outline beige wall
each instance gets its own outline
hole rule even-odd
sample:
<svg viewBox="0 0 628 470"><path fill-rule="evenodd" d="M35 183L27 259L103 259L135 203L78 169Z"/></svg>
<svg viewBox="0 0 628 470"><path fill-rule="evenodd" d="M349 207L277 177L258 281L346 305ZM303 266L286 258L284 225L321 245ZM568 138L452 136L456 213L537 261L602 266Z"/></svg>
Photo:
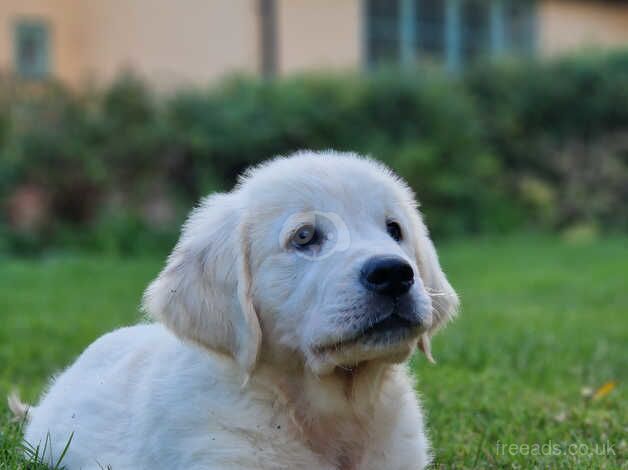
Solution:
<svg viewBox="0 0 628 470"><path fill-rule="evenodd" d="M251 0L0 0L0 69L11 69L13 65L13 24L19 17L33 17L45 19L51 28L51 67L53 75L73 85L87 78L106 82L126 68L132 68L159 86L171 86L189 83L202 84L234 71L255 72L259 69L257 3Z"/></svg>
<svg viewBox="0 0 628 470"><path fill-rule="evenodd" d="M46 20L49 26L51 38L50 64L52 73L64 81L72 83L77 82L81 74L83 52L80 28L82 18L77 7L82 0L0 0L0 71L12 70L14 62L14 28L16 20L33 18Z"/></svg>
<svg viewBox="0 0 628 470"><path fill-rule="evenodd" d="M540 3L539 8L539 42L540 50L543 55L555 55L588 46L621 46L628 47L628 4L616 2L605 2L598 0L585 1L581 0L547 0Z"/></svg>
<svg viewBox="0 0 628 470"><path fill-rule="evenodd" d="M256 73L260 70L258 0L0 0L0 70L11 69L13 64L13 25L18 18L42 18L49 22L52 39L51 64L53 75L74 85L89 76L100 81L109 80L122 70L131 67L158 85L171 86L189 83L203 84L232 72ZM361 0L277 0L278 67L281 74L309 69L358 67L361 61L362 29ZM539 49L543 55L553 55L589 45L610 46L628 45L628 4L595 0L540 0L539 5Z"/></svg>
<svg viewBox="0 0 628 470"><path fill-rule="evenodd" d="M85 5L84 17L85 59L85 68L98 79L107 80L114 76L122 69L131 67L157 84L168 86L189 83L201 84L220 77L227 73L240 71L255 72L258 68L258 28L256 1L247 0L83 0Z"/></svg>
<svg viewBox="0 0 628 470"><path fill-rule="evenodd" d="M277 0L278 14L278 64L281 73L288 73L306 69L329 68L347 68L359 66L361 59L361 0Z"/></svg>

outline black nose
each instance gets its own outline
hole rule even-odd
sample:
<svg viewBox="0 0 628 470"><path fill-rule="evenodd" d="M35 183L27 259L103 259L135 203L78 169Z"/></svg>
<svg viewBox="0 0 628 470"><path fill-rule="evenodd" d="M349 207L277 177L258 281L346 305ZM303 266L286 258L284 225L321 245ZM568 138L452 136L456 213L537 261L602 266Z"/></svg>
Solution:
<svg viewBox="0 0 628 470"><path fill-rule="evenodd" d="M412 267L406 261L399 257L393 256L376 256L367 260L361 270L360 277L360 282L369 290L384 295L394 297L398 297L406 293L410 288L414 281L414 273Z"/></svg>

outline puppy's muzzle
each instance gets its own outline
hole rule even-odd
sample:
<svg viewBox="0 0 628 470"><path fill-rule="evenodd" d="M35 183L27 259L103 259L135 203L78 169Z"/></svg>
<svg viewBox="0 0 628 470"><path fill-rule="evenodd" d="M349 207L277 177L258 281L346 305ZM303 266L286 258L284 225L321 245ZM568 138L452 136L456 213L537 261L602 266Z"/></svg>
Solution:
<svg viewBox="0 0 628 470"><path fill-rule="evenodd" d="M360 274L360 282L366 289L380 295L397 299L408 292L414 282L414 271L408 262L401 258L396 256L374 256L367 260L362 267Z"/></svg>

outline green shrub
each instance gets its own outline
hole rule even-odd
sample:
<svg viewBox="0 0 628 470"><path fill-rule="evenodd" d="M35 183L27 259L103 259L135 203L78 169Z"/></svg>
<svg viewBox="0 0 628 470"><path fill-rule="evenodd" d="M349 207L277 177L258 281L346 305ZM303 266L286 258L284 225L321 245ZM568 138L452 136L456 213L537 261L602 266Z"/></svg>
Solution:
<svg viewBox="0 0 628 470"><path fill-rule="evenodd" d="M474 96L487 142L503 164L503 179L511 181L512 196L528 206L531 224L551 229L560 229L584 223L600 226L605 229L628 230L628 82L628 51L603 54L587 54L564 58L548 63L506 63L474 69L464 78L470 95Z"/></svg>
<svg viewBox="0 0 628 470"><path fill-rule="evenodd" d="M574 57L551 62L485 64L454 78L426 69L339 75L304 75L273 81L236 77L206 90L181 90L172 96L157 96L137 77L123 76L105 90L70 91L55 83L34 88L6 81L0 82L0 197L4 202L0 222L1 250L26 252L58 247L116 251L126 253L166 246L174 239L183 215L204 193L231 187L241 170L266 158L303 149L330 149L357 151L381 159L405 177L418 194L430 226L437 236L510 231L522 229L557 230L588 225L596 230L627 230L628 222L628 52ZM29 204L35 208L24 223L19 214Z"/></svg>
<svg viewBox="0 0 628 470"><path fill-rule="evenodd" d="M299 77L273 82L238 80L227 83L223 88L205 93L189 92L177 96L172 102L170 117L183 160L190 162L187 170L197 178L198 195L213 187L216 180L232 185L237 174L250 165L275 155L284 155L299 149L326 149L349 150L372 155L384 161L404 175L420 196L435 233L448 234L479 230L487 227L478 217L484 201L501 199L497 159L485 148L470 100L459 86L441 75L427 74L420 76L384 71L368 77L343 76L329 77Z"/></svg>

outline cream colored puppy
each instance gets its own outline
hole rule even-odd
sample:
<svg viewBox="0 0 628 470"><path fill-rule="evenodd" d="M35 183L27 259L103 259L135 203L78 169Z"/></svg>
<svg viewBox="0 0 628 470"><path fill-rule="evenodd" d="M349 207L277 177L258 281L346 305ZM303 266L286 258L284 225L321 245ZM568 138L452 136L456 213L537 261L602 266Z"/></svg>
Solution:
<svg viewBox="0 0 628 470"><path fill-rule="evenodd" d="M150 284L143 299L146 312L161 323L120 329L98 339L64 372L56 378L38 406L30 409L25 439L34 446L48 441L47 458L57 459L72 434L73 438L63 463L70 469L263 469L414 470L426 467L431 457L420 406L404 363L419 344L429 357L429 337L455 313L458 301L442 270L409 188L380 163L351 154L305 152L273 160L249 171L232 192L209 196L190 214L178 243L159 276ZM17 414L25 413L25 406L13 399L12 407Z"/></svg>

